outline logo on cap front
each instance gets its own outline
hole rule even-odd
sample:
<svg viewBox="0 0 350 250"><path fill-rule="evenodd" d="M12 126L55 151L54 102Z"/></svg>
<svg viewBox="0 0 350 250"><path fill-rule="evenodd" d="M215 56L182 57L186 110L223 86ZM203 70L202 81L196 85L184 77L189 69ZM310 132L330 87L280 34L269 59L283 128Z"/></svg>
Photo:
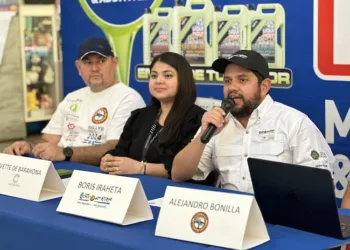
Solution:
<svg viewBox="0 0 350 250"><path fill-rule="evenodd" d="M233 57L237 57L241 58L246 59L248 56L241 54L235 54L237 55L233 55L230 59L235 58Z"/></svg>

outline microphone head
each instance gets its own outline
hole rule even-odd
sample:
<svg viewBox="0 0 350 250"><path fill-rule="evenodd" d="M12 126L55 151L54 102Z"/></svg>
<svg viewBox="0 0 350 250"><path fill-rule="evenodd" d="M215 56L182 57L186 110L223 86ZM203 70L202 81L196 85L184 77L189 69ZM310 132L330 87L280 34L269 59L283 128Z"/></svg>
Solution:
<svg viewBox="0 0 350 250"><path fill-rule="evenodd" d="M223 100L221 106L222 109L226 112L227 112L234 108L235 104L234 100L231 98L227 98Z"/></svg>

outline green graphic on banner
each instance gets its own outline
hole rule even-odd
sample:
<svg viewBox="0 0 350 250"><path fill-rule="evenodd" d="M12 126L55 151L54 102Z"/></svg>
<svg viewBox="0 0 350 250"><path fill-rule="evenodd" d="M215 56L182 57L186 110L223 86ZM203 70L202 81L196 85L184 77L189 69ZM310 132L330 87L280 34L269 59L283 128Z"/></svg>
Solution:
<svg viewBox="0 0 350 250"><path fill-rule="evenodd" d="M131 52L133 45L135 36L138 30L142 27L143 23L142 16L134 21L130 23L121 25L115 24L111 24L105 21L98 17L85 0L78 0L85 13L91 20L97 26L101 29L110 43L113 50L115 54L119 59L117 73L117 78L125 84L129 86L130 68L131 56ZM150 8L153 13L154 9L160 6L163 0L154 0Z"/></svg>

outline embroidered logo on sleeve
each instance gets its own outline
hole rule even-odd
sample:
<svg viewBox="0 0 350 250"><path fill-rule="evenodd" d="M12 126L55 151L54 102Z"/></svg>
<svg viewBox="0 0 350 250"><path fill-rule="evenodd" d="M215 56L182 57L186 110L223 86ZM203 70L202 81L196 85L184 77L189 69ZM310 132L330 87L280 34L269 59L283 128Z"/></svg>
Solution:
<svg viewBox="0 0 350 250"><path fill-rule="evenodd" d="M98 109L94 114L92 118L92 122L96 124L100 124L106 121L108 117L108 111L107 109L103 107L103 108Z"/></svg>
<svg viewBox="0 0 350 250"><path fill-rule="evenodd" d="M317 151L313 150L312 149L310 156L311 154L312 159L317 160L319 159L319 153Z"/></svg>

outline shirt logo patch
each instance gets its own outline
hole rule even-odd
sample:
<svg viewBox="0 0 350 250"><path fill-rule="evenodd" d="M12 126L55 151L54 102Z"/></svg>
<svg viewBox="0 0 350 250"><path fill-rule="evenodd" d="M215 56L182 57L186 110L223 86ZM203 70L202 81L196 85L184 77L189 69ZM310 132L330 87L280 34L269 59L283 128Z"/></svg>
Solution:
<svg viewBox="0 0 350 250"><path fill-rule="evenodd" d="M319 159L319 153L317 151L313 150L312 149L310 156L311 154L312 159L317 160Z"/></svg>
<svg viewBox="0 0 350 250"><path fill-rule="evenodd" d="M108 110L105 108L101 108L97 110L94 114L92 118L92 122L95 124L100 124L106 121L108 117Z"/></svg>
<svg viewBox="0 0 350 250"><path fill-rule="evenodd" d="M75 131L71 130L70 129L68 136L67 136L65 141L71 143L73 143L77 140L76 139L79 135L79 133ZM70 144L72 145L74 144Z"/></svg>
<svg viewBox="0 0 350 250"><path fill-rule="evenodd" d="M78 122L79 120L79 116L68 114L66 114L66 118L65 118L67 122Z"/></svg>
<svg viewBox="0 0 350 250"><path fill-rule="evenodd" d="M84 144L93 145L97 145L102 144L101 139L102 139L102 135L97 133L89 133L88 137L86 138L82 141Z"/></svg>
<svg viewBox="0 0 350 250"><path fill-rule="evenodd" d="M70 105L69 109L73 112L77 112L78 108L78 104L73 104L71 105Z"/></svg>
<svg viewBox="0 0 350 250"><path fill-rule="evenodd" d="M70 130L75 128L75 124L73 123L68 123L67 128L70 129Z"/></svg>
<svg viewBox="0 0 350 250"><path fill-rule="evenodd" d="M266 130L260 130L259 129L258 134L262 139L263 141L267 141L274 140L275 136L275 129L270 129Z"/></svg>

